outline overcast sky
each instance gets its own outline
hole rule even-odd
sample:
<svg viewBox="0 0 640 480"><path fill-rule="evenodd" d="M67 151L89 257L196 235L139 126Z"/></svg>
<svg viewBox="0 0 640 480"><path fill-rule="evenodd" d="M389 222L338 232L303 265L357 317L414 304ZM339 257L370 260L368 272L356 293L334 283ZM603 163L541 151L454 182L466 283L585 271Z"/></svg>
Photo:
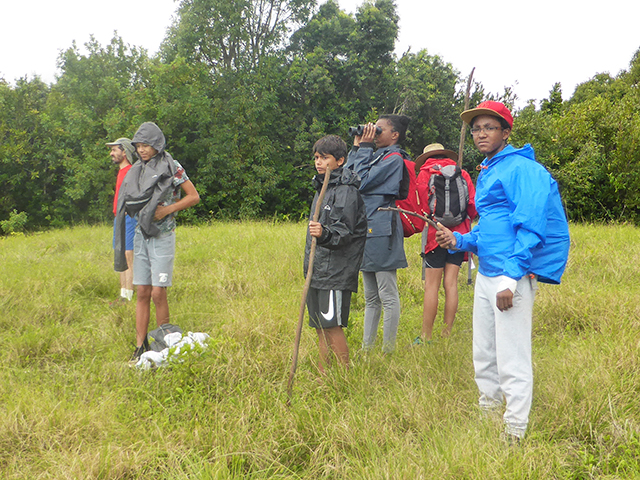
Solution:
<svg viewBox="0 0 640 480"><path fill-rule="evenodd" d="M598 73L607 72L614 76L621 70L626 70L633 55L640 46L640 29L636 26L640 15L640 1L610 0L606 2L578 2L574 0L547 0L508 2L396 0L400 21L400 32L396 52L400 54L410 48L414 52L423 49L451 64L465 78L475 66L474 78L482 83L489 92L502 93L505 86L512 86L519 99L518 105L523 106L529 98L539 100L546 98L555 81L562 84L563 98L569 98L578 84L588 80ZM58 71L56 65L59 52L71 47L73 39L81 47L93 34L102 45L108 44L116 30L127 44L144 47L153 55L157 51L177 6L174 0L117 0L95 2L84 0L1 0L2 26L0 30L0 76L11 82L20 77L38 75L46 82L53 82ZM352 14L363 0L339 0L340 7Z"/></svg>

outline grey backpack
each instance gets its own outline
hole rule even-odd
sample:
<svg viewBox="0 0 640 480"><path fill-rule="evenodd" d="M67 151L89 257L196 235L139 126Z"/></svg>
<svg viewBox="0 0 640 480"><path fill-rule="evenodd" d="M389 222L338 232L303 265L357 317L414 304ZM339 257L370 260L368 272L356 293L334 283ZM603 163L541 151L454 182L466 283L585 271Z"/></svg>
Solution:
<svg viewBox="0 0 640 480"><path fill-rule="evenodd" d="M448 165L442 166L435 164L429 170L430 174L429 183L429 210L442 225L449 228L460 224L467 216L467 207L469 200L469 193L467 184L461 174L461 169L455 165Z"/></svg>
<svg viewBox="0 0 640 480"><path fill-rule="evenodd" d="M149 344L150 349L154 351L159 352L163 350L168 347L164 339L167 334L174 333L182 333L182 329L178 326L168 323L166 323L153 330L149 332L147 337Z"/></svg>

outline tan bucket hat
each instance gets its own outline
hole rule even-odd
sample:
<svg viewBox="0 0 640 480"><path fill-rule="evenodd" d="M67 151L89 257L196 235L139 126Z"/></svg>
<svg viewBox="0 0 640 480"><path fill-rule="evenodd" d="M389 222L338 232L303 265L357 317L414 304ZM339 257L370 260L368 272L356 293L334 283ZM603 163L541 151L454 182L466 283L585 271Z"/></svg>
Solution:
<svg viewBox="0 0 640 480"><path fill-rule="evenodd" d="M442 155L452 160L457 162L458 158L458 154L451 150L444 148L442 144L437 143L433 143L428 145L424 147L423 153L416 158L415 162L415 166L416 174L418 174L421 167L427 159L438 155Z"/></svg>

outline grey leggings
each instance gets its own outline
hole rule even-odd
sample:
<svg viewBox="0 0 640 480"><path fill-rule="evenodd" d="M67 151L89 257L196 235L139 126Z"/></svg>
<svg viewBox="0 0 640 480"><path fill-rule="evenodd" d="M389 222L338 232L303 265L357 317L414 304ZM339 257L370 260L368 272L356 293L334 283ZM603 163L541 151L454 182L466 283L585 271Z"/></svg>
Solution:
<svg viewBox="0 0 640 480"><path fill-rule="evenodd" d="M362 272L364 288L365 306L363 341L362 350L370 350L374 346L382 310L384 307L383 332L383 352L390 353L394 351L395 347L400 314L400 302L397 284L397 270L390 271L370 272Z"/></svg>

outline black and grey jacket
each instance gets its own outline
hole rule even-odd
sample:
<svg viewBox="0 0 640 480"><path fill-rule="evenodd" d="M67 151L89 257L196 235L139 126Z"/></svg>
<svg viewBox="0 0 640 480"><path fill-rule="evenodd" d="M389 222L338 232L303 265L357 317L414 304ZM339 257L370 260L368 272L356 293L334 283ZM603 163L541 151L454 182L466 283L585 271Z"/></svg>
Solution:
<svg viewBox="0 0 640 480"><path fill-rule="evenodd" d="M358 285L358 273L362 261L367 232L367 219L365 205L359 191L360 177L348 168L340 168L331 172L329 183L322 204L318 221L323 225L323 235L318 238L312 278L310 286L317 289L330 290L346 290L356 292ZM310 212L314 212L325 175L316 175L313 180L316 193ZM311 237L307 231L304 265L304 275L308 271Z"/></svg>
<svg viewBox="0 0 640 480"><path fill-rule="evenodd" d="M155 148L159 153L147 162L140 160L136 161L127 174L120 188L117 206L115 229L114 260L114 269L119 272L128 270L125 254L125 236L126 232L125 213L132 217L137 216L138 226L145 237L153 237L158 235L160 231L154 221L155 211L161 199L165 197L168 191L174 188L173 179L176 172L176 165L170 154L164 151L165 145L165 138L159 127L151 122L146 122L140 126L131 143L145 143Z"/></svg>

